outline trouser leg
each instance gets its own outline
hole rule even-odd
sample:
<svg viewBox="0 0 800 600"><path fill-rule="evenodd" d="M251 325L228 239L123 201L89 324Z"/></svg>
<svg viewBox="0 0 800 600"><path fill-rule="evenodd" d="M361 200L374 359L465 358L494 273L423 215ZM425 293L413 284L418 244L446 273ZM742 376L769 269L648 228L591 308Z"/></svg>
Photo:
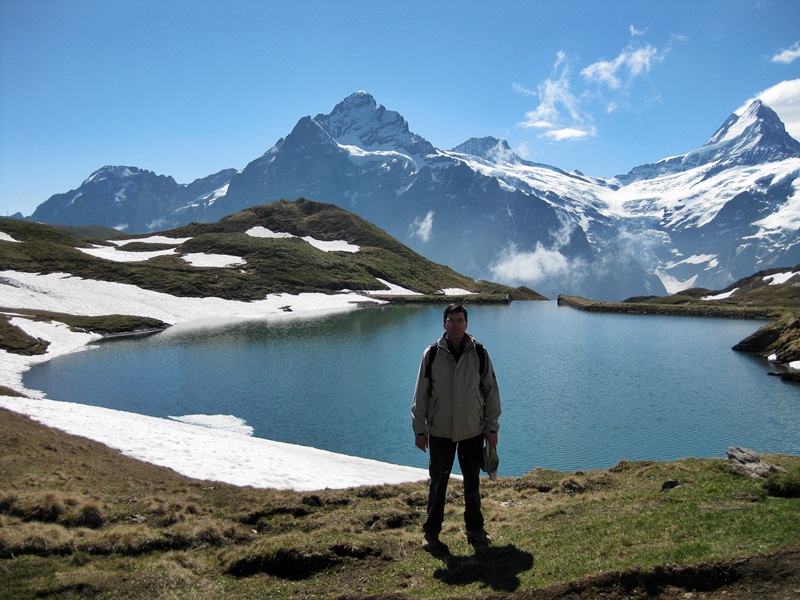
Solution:
<svg viewBox="0 0 800 600"><path fill-rule="evenodd" d="M480 435L472 438L458 442L458 460L463 477L464 499L465 503L464 518L466 529L470 531L480 530L484 524L484 520L481 510L480 483L480 464L484 440L484 436Z"/></svg>
<svg viewBox="0 0 800 600"><path fill-rule="evenodd" d="M442 527L448 482L455 457L457 444L446 438L429 436L429 466L430 484L427 508L427 517L423 526L424 532L438 535Z"/></svg>

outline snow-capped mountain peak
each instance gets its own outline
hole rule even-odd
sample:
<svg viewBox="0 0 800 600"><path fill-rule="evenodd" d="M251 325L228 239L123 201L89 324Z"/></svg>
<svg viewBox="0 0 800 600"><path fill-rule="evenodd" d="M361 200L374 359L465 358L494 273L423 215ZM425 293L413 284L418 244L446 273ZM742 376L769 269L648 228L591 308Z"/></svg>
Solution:
<svg viewBox="0 0 800 600"><path fill-rule="evenodd" d="M666 175L675 174L702 167L709 169L708 174L733 166L745 166L800 157L800 143L788 134L783 123L775 112L759 100L755 100L731 115L707 142L700 148L683 155L666 158L654 164L643 165L635 168L626 175L618 176L618 180L625 185L635 181L652 179Z"/></svg>
<svg viewBox="0 0 800 600"><path fill-rule="evenodd" d="M757 99L730 116L720 128L702 148L714 148L717 152L724 149L728 154L737 155L749 154L757 149L758 159L779 160L800 156L800 142L788 135L782 122L774 111ZM765 156L766 151L769 155Z"/></svg>
<svg viewBox="0 0 800 600"><path fill-rule="evenodd" d="M134 177L143 171L136 167L107 165L92 173L83 183L83 185L94 183L109 179L112 180L117 181Z"/></svg>
<svg viewBox="0 0 800 600"><path fill-rule="evenodd" d="M313 119L334 139L341 145L354 146L371 151L400 151L406 154L420 156L436 152L433 146L421 137L411 132L405 119L397 112L388 110L377 102L368 92L360 91L349 96L335 106L330 115L320 114Z"/></svg>
<svg viewBox="0 0 800 600"><path fill-rule="evenodd" d="M506 141L489 136L488 137L476 138L474 137L455 147L451 151L455 153L468 154L491 162L498 163L519 164L523 162L521 158L513 152Z"/></svg>

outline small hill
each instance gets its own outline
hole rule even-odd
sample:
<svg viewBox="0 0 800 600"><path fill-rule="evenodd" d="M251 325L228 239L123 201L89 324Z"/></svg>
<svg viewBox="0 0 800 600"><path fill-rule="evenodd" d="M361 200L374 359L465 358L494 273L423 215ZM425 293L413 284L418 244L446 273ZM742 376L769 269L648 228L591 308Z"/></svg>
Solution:
<svg viewBox="0 0 800 600"><path fill-rule="evenodd" d="M332 293L347 290L366 292L389 292L388 283L424 296L428 300L442 297L442 290L457 289L476 294L471 301L499 301L545 299L528 288L512 288L463 276L448 267L427 260L361 217L333 205L300 199L252 207L213 223L191 224L155 235L121 236L116 231L98 228L71 229L6 218L0 220L0 231L15 241L0 241L0 268L39 273L66 273L88 279L131 284L150 290L185 297L212 297L248 301L262 298L267 294L313 292ZM134 253L142 253L139 261Z"/></svg>

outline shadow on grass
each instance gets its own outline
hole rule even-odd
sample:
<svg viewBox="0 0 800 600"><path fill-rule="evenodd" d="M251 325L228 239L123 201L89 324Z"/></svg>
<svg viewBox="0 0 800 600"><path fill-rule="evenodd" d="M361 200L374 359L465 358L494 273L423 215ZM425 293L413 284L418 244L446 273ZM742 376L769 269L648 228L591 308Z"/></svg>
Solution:
<svg viewBox="0 0 800 600"><path fill-rule="evenodd" d="M520 586L519 574L532 568L534 561L532 553L520 550L513 545L499 546L474 546L474 555L452 555L447 545L442 544L430 554L444 562L444 567L435 570L433 576L445 583L452 585L463 585L473 583L479 583L497 592L513 592Z"/></svg>

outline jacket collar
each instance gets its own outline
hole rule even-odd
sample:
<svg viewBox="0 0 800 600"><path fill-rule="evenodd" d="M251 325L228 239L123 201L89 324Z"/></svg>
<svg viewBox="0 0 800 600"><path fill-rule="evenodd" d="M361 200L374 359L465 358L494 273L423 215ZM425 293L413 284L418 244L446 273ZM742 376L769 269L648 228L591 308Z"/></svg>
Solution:
<svg viewBox="0 0 800 600"><path fill-rule="evenodd" d="M475 338L470 334L466 332L462 341L461 348L453 348L445 332L440 339L439 343L439 347L446 350L455 357L458 358L463 354L473 349L475 345Z"/></svg>

